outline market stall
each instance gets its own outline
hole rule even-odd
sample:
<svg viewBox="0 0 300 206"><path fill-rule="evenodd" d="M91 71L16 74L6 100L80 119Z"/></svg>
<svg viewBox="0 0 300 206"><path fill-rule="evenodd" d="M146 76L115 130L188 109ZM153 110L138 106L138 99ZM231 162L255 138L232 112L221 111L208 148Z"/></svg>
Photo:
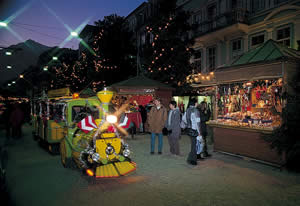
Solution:
<svg viewBox="0 0 300 206"><path fill-rule="evenodd" d="M287 82L299 65L299 59L300 55L297 51L281 46L272 40L268 40L265 44L258 48L251 50L240 57L229 66L217 69L214 74L214 80L210 86L215 86L215 96L216 100L214 106L215 110L214 119L206 123L212 128L214 143L214 150L218 151L247 157L255 160L277 165L284 165L284 157L279 155L275 150L271 149L270 145L261 137L265 134L272 134L273 130L281 125L282 110L287 103L283 97L284 93L289 89Z"/></svg>
<svg viewBox="0 0 300 206"><path fill-rule="evenodd" d="M137 76L127 80L111 85L110 88L117 92L116 93L112 100L112 103L119 105L125 102L130 102L130 109L126 112L131 121L135 123L136 128L140 128L142 122L145 123L146 114L140 110L146 111L149 104L151 104L154 98L161 98L162 104L166 107L168 106L169 102L172 98L172 94L173 88L169 86L148 78L144 76Z"/></svg>

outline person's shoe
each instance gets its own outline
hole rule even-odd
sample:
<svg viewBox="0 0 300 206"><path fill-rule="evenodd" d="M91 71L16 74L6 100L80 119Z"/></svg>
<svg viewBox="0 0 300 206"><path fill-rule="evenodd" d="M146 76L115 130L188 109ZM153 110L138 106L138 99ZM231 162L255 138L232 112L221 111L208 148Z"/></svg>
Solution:
<svg viewBox="0 0 300 206"><path fill-rule="evenodd" d="M161 153L163 152L158 152L159 155L163 154Z"/></svg>
<svg viewBox="0 0 300 206"><path fill-rule="evenodd" d="M193 165L197 165L197 162L195 161L187 161L188 164Z"/></svg>
<svg viewBox="0 0 300 206"><path fill-rule="evenodd" d="M151 155L154 155L154 152L150 152Z"/></svg>
<svg viewBox="0 0 300 206"><path fill-rule="evenodd" d="M211 157L212 155L206 152L204 152L203 155L205 157Z"/></svg>
<svg viewBox="0 0 300 206"><path fill-rule="evenodd" d="M206 160L202 157L201 156L199 153L197 156L197 162L198 160L201 161Z"/></svg>

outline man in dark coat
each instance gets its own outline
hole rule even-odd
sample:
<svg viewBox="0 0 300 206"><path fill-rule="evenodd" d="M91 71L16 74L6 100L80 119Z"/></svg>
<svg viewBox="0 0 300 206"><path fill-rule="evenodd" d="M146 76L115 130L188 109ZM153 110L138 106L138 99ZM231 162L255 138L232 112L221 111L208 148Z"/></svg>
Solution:
<svg viewBox="0 0 300 206"><path fill-rule="evenodd" d="M170 109L168 114L168 118L166 123L166 127L168 131L168 139L170 147L170 150L171 154L178 155L180 154L179 143L179 139L181 134L180 119L180 111L178 107L176 107L177 105L175 101L171 101L169 104Z"/></svg>
<svg viewBox="0 0 300 206"><path fill-rule="evenodd" d="M206 122L209 121L211 113L208 107L206 102L204 101L202 101L199 109L201 122L200 124L202 135L202 137L204 141L203 156L205 157L209 157L212 155L208 153L207 148L207 127Z"/></svg>

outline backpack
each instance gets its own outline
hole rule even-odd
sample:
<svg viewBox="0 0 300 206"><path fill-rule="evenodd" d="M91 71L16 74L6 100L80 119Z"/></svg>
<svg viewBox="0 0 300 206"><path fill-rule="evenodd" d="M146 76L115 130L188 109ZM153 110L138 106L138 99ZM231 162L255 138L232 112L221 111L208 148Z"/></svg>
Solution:
<svg viewBox="0 0 300 206"><path fill-rule="evenodd" d="M187 127L186 113L187 112L185 112L181 120L180 125L181 129L186 129Z"/></svg>

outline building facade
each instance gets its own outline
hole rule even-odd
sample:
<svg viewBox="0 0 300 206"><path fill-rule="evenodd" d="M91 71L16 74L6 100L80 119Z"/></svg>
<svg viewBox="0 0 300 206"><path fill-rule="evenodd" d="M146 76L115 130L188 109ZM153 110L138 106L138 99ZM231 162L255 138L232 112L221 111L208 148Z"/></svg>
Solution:
<svg viewBox="0 0 300 206"><path fill-rule="evenodd" d="M190 23L196 30L189 32L189 38L195 38L195 44L191 47L196 51L190 62L195 65L196 72L206 73L214 71L218 68L228 65L241 55L251 49L255 48L270 39L272 39L284 45L294 49L298 49L298 42L300 39L300 0L177 0L178 8L183 8L191 13ZM143 3L130 14L126 18L130 29L135 32L135 37L138 50L142 49L142 46L151 42L151 34L146 33L145 29L148 19L155 15L158 15L158 0L150 0Z"/></svg>

